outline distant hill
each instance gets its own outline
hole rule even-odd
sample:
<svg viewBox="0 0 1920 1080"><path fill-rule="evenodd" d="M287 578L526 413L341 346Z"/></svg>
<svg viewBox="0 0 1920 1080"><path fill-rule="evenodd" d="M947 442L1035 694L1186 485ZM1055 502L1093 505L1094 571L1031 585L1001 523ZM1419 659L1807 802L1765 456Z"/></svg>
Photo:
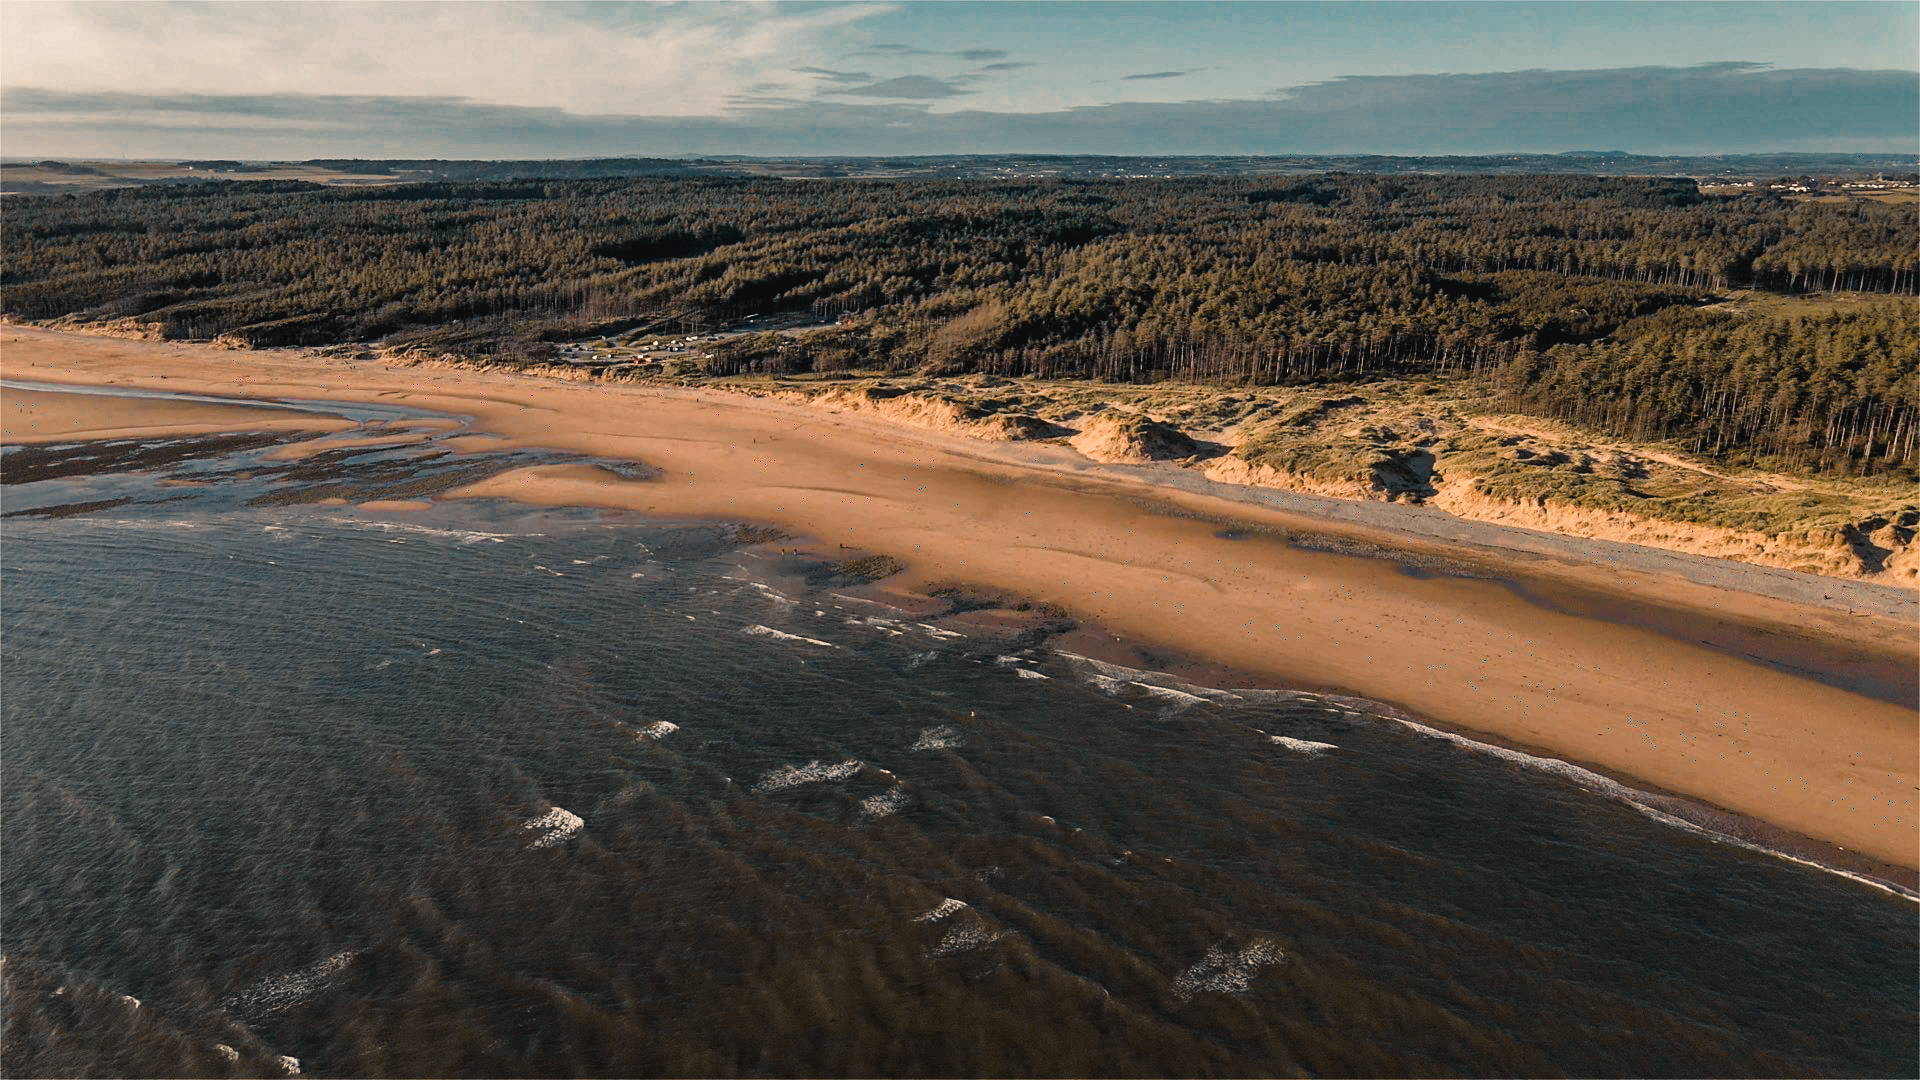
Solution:
<svg viewBox="0 0 1920 1080"><path fill-rule="evenodd" d="M301 165L361 175L391 175L398 181L461 181L507 179L594 179L639 176L680 176L708 172L699 168L701 161L654 158L597 158L591 159L523 160L474 160L310 159Z"/></svg>
<svg viewBox="0 0 1920 1080"><path fill-rule="evenodd" d="M771 177L795 179L1110 179L1197 176L1271 176L1331 173L1386 174L1686 176L1718 183L1800 176L1844 179L1920 171L1920 159L1902 155L1803 153L1653 156L1617 150L1580 150L1550 154L1504 154L1467 156L1369 155L1122 156L1017 154L777 158L726 156L675 158L641 157L517 160L374 159L347 158L280 161L203 160L50 162L0 161L0 193L40 195L159 184L257 179L307 180L334 186L502 180L564 180L654 177Z"/></svg>
<svg viewBox="0 0 1920 1080"><path fill-rule="evenodd" d="M695 171L728 168L762 176L979 179L1044 178L1108 179L1134 177L1299 175L1336 172L1367 174L1558 175L1681 176L1726 180L1763 179L1785 174L1854 177L1915 170L1917 162L1913 155L1796 153L1729 155L1641 155L1615 150L1586 150L1552 154L1406 155L1096 156L1092 155L936 155L905 157L763 158L720 156L699 165Z"/></svg>

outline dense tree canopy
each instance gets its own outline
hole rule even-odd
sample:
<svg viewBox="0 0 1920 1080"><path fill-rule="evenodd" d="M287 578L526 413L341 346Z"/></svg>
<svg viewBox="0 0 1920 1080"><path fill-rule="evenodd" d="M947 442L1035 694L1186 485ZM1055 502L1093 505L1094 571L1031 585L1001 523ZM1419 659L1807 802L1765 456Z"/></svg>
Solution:
<svg viewBox="0 0 1920 1080"><path fill-rule="evenodd" d="M1711 310L1676 309L1628 325L1610 341L1517 358L1499 374L1505 390L1526 408L1633 436L1681 438L1696 452L1714 454L1741 451L1841 468L1871 468L1917 461L1920 417L1920 305L1909 301L1859 305L1820 314L1746 316Z"/></svg>
<svg viewBox="0 0 1920 1080"><path fill-rule="evenodd" d="M1747 319L1692 310L1730 288L1920 293L1920 229L1901 207L1796 204L1767 196L1703 197L1689 180L1571 176L1334 176L1035 182L654 179L517 180L343 188L267 180L10 200L4 220L3 310L14 317L139 318L176 337L234 336L260 345L388 340L494 354L538 354L538 344L665 316L712 322L775 309L859 314L853 326L770 359L732 351L723 363L1243 382L1369 377L1407 371L1498 372L1498 384L1526 407L1626 431L1687 437L1707 448L1811 456L1845 469L1914 460L1912 304L1823 319Z"/></svg>

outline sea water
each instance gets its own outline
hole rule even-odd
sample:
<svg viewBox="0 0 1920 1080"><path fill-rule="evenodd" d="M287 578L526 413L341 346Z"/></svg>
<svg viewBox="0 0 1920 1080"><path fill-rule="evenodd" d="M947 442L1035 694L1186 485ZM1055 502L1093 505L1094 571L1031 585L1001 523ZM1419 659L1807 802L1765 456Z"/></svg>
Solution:
<svg viewBox="0 0 1920 1080"><path fill-rule="evenodd" d="M388 517L304 502L299 494L473 467L423 449L341 451L294 466L260 458L261 448L185 441L8 451L0 566L5 1031L0 1063L8 1075L1232 1075L1915 1075L1915 905L1907 898L1667 824L1592 786L1442 738L1347 699L1198 687L877 601L718 524L468 502Z"/></svg>

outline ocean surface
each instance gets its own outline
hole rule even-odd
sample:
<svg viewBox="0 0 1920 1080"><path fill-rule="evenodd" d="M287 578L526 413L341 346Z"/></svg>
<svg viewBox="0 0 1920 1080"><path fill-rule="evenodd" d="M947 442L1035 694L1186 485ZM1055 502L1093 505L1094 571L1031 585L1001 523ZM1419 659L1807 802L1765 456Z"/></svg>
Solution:
<svg viewBox="0 0 1920 1080"><path fill-rule="evenodd" d="M667 1076L1916 1075L1916 905L1906 897L1676 826L1571 775L1438 736L1360 702L1273 691L1222 691L1074 656L1043 631L889 606L821 562L729 525L467 502L382 517L316 499L430 494L504 462L421 449L339 451L294 464L263 459L272 440L232 437L6 450L0 524L0 860L6 1076Z"/></svg>

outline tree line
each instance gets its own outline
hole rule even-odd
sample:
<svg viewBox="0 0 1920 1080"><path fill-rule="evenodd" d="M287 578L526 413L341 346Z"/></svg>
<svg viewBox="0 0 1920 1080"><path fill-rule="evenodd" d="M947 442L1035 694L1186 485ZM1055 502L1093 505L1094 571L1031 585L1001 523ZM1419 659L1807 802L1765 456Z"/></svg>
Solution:
<svg viewBox="0 0 1920 1080"><path fill-rule="evenodd" d="M1858 304L1825 313L1744 315L1708 309L1673 309L1629 324L1607 342L1519 355L1496 373L1500 391L1519 409L1562 418L1631 437L1679 439L1695 453L1863 472L1893 469L1909 475L1920 456L1920 303L1909 300Z"/></svg>
<svg viewBox="0 0 1920 1080"><path fill-rule="evenodd" d="M784 351L725 350L720 367L909 370L1114 379L1269 383L1437 372L1492 378L1525 407L1626 432L1686 434L1711 450L1806 457L1840 469L1912 464L1911 380L1845 377L1833 389L1758 408L1751 379L1793 379L1793 361L1765 361L1740 328L1694 310L1726 290L1920 292L1920 227L1897 206L1797 204L1764 194L1708 198L1690 180L1584 176L1329 176L994 182L639 178L490 180L346 188L283 181L233 182L11 200L0 224L0 310L19 318L139 319L176 338L231 336L256 345L380 341L535 360L554 342L669 317L690 326L787 309L854 315L854 323ZM1817 352L1859 346L1840 325L1815 322L1773 329ZM1699 344L1686 362L1661 360L1686 341ZM1739 365L1715 358L1722 347L1749 357Z"/></svg>

